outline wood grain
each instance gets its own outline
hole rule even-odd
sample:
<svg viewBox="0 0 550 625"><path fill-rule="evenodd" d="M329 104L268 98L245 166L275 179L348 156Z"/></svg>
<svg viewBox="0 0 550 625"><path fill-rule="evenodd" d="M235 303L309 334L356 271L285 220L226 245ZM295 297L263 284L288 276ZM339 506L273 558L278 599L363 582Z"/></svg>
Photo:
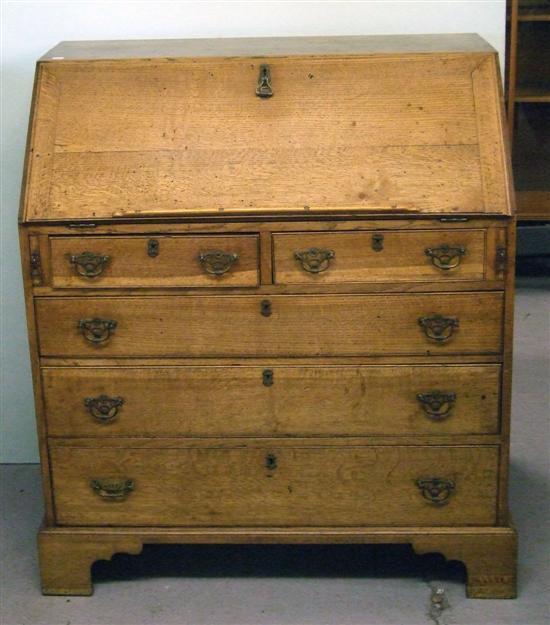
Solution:
<svg viewBox="0 0 550 625"><path fill-rule="evenodd" d="M385 544L398 543L411 544L417 554L439 553L448 559L463 562L467 570L467 595L471 598L516 598L517 533L512 525L502 527L419 527L415 528L405 527L313 527L278 528L274 527L146 528L84 528L42 527L39 536L41 560L47 558L48 566L43 568L44 581L53 581L52 585L43 585L44 594L77 594L90 595L93 591L90 574L90 563L97 559L108 558L110 553L117 552L137 553L141 544L173 544L184 543L207 544L240 544L244 543L267 544L277 543L298 544Z"/></svg>
<svg viewBox="0 0 550 625"><path fill-rule="evenodd" d="M43 58L37 70L22 190L20 235L46 513L38 541L44 594L91 594L90 564L120 551L137 554L147 542L409 543L417 553L437 552L467 565L469 597L514 597L516 536L507 511L513 306L514 200L496 52L476 35L449 36L63 43ZM204 275L196 260L205 245L238 253L239 261L220 279ZM316 246L335 251L329 269L315 276L300 269L293 251ZM66 257L87 251L111 257L98 279L78 278ZM416 395L438 390L457 394L450 414L439 421L427 417ZM450 341L437 344L426 337L417 319L438 314L459 319ZM436 506L423 497L414 480L421 478L451 479L456 487L446 505ZM133 479L135 488L125 501L105 501L90 485L90 479ZM456 270L435 269L424 249L444 244L465 246L466 252ZM118 322L109 340L96 346L84 338L77 321L94 317ZM91 414L89 398L121 397L113 422L104 424ZM262 100L254 95L261 63L270 66L274 97ZM40 255L40 274L30 275L30 252ZM158 257L145 252L150 237L161 242ZM384 235L383 251L373 251L372 234ZM498 263L498 247L507 247L507 266Z"/></svg>
<svg viewBox="0 0 550 625"><path fill-rule="evenodd" d="M485 276L486 252L485 232L481 230L472 230L400 232L389 232L382 230L362 233L332 233L322 232L312 233L274 234L274 262L275 282L286 284L331 284L361 282L391 282L440 281L445 283L468 279L483 280ZM311 249L316 248L334 251L334 258L330 261L327 269L319 273L308 272L294 256L295 252ZM458 267L451 269L437 268L424 251L428 248L437 248L444 245L465 248L465 255L459 258ZM377 235L383 237L383 248L380 252L373 249L373 237Z"/></svg>
<svg viewBox="0 0 550 625"><path fill-rule="evenodd" d="M46 368L42 369L48 428L50 436L258 436L320 436L484 434L498 432L500 369L498 365L466 366L346 366L292 367L275 365L268 369L274 373L272 386L264 386L263 378L264 367L230 366L193 367ZM448 417L438 421L429 417L416 396L436 389L457 394L457 400ZM95 418L85 406L84 398L101 396L122 397L123 403L113 421L103 422Z"/></svg>
<svg viewBox="0 0 550 625"><path fill-rule="evenodd" d="M288 57L269 60L276 96L267 100L254 96L260 64L267 59L185 60L169 63L149 61L139 62L49 63L45 66L55 85L42 80L41 90L56 102L55 127L46 134L38 117L33 130L34 161L48 157L52 162L51 176L41 182L31 167L27 184L47 195L44 202L29 196L26 213L29 220L159 214L264 213L268 210L291 211L360 210L376 212L473 212L507 214L502 188L501 140L489 127L494 99L494 65L488 65L487 81L472 83L473 70L492 55L401 55L323 58ZM491 178L490 202L485 190Z"/></svg>
<svg viewBox="0 0 550 625"><path fill-rule="evenodd" d="M182 356L351 356L385 354L437 354L500 353L502 337L502 293L463 294L312 296L273 296L269 298L272 313L268 317L261 314L263 298L256 296L169 296L161 298L141 297L37 298L36 307L41 355L66 357L145 356L173 357ZM427 338L419 324L419 317L436 315L458 317L460 325L447 342L438 343ZM106 343L94 344L86 340L78 328L79 319L116 320L117 326Z"/></svg>
<svg viewBox="0 0 550 625"><path fill-rule="evenodd" d="M243 57L305 55L321 56L326 55L402 54L407 53L423 54L428 53L487 53L496 51L478 34L451 34L346 36L227 38L163 39L94 41L63 41L44 55L41 60L60 63L66 60L84 60L117 59L125 60L158 58L170 63L181 57Z"/></svg>
<svg viewBox="0 0 550 625"><path fill-rule="evenodd" d="M492 447L365 447L331 448L325 447L245 449L129 449L107 450L100 447L93 449L61 447L51 449L57 520L60 525L191 525L306 525L390 525L409 524L422 526L489 525L494 522L495 510L498 448ZM423 498L414 480L435 477L455 480L456 490L446 505L436 506ZM125 501L105 501L90 486L90 479L133 479L136 487ZM268 453L276 456L277 468L271 470L265 467Z"/></svg>
<svg viewBox="0 0 550 625"><path fill-rule="evenodd" d="M101 288L142 287L253 287L259 285L258 237L253 235L222 236L160 236L138 237L54 237L50 238L52 263L52 284L54 288ZM85 252L110 256L100 276L89 278L79 275L70 261L70 257ZM207 272L199 260L200 253L218 251L238 255L237 260L224 275L213 275ZM158 255L152 258L148 253L148 243L152 238L158 242Z"/></svg>

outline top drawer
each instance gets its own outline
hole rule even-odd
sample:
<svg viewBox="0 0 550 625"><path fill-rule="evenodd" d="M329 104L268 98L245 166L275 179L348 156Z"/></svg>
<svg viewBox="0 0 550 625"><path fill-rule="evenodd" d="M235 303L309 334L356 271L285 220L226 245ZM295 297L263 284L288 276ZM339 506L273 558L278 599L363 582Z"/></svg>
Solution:
<svg viewBox="0 0 550 625"><path fill-rule="evenodd" d="M486 280L486 235L483 229L460 230L388 231L282 233L274 235L274 278L276 283L291 284L309 283L334 284L338 283L395 281L410 282L472 280Z"/></svg>
<svg viewBox="0 0 550 625"><path fill-rule="evenodd" d="M153 236L51 237L52 286L58 288L175 287L255 287L259 284L258 255L258 235L215 236Z"/></svg>

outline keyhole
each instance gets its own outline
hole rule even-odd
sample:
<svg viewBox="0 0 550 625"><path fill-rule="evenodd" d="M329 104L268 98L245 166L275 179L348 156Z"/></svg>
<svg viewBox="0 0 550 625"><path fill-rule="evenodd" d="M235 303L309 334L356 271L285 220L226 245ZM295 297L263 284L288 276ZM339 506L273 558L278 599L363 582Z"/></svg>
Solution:
<svg viewBox="0 0 550 625"><path fill-rule="evenodd" d="M265 465L268 470L273 470L277 468L277 458L275 454L270 453L266 455L265 461Z"/></svg>
<svg viewBox="0 0 550 625"><path fill-rule="evenodd" d="M263 300L261 303L261 314L266 317L270 316L272 312L271 306L271 302L268 300Z"/></svg>

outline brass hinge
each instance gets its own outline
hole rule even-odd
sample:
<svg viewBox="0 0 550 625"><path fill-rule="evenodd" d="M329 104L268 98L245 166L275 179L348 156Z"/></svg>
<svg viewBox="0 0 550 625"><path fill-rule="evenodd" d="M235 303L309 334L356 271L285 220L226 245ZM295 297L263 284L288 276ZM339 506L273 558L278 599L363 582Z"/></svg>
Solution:
<svg viewBox="0 0 550 625"><path fill-rule="evenodd" d="M42 282L42 270L40 253L37 251L33 251L30 255L30 275L34 285L40 285Z"/></svg>
<svg viewBox="0 0 550 625"><path fill-rule="evenodd" d="M495 271L497 274L501 273L505 273L507 265L508 256L506 246L497 246L496 251L495 267Z"/></svg>

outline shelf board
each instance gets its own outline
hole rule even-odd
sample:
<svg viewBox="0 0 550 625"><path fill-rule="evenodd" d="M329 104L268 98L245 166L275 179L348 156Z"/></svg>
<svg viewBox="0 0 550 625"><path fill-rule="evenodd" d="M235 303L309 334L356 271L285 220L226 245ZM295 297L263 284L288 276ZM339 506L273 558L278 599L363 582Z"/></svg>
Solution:
<svg viewBox="0 0 550 625"><path fill-rule="evenodd" d="M517 102L544 103L550 103L550 90L545 89L541 88L531 87L518 87L514 100Z"/></svg>
<svg viewBox="0 0 550 625"><path fill-rule="evenodd" d="M550 191L516 191L517 219L522 220L550 220Z"/></svg>
<svg viewBox="0 0 550 625"><path fill-rule="evenodd" d="M520 10L518 14L518 21L522 22L537 21L550 21L550 8L535 8L533 9L526 9Z"/></svg>

